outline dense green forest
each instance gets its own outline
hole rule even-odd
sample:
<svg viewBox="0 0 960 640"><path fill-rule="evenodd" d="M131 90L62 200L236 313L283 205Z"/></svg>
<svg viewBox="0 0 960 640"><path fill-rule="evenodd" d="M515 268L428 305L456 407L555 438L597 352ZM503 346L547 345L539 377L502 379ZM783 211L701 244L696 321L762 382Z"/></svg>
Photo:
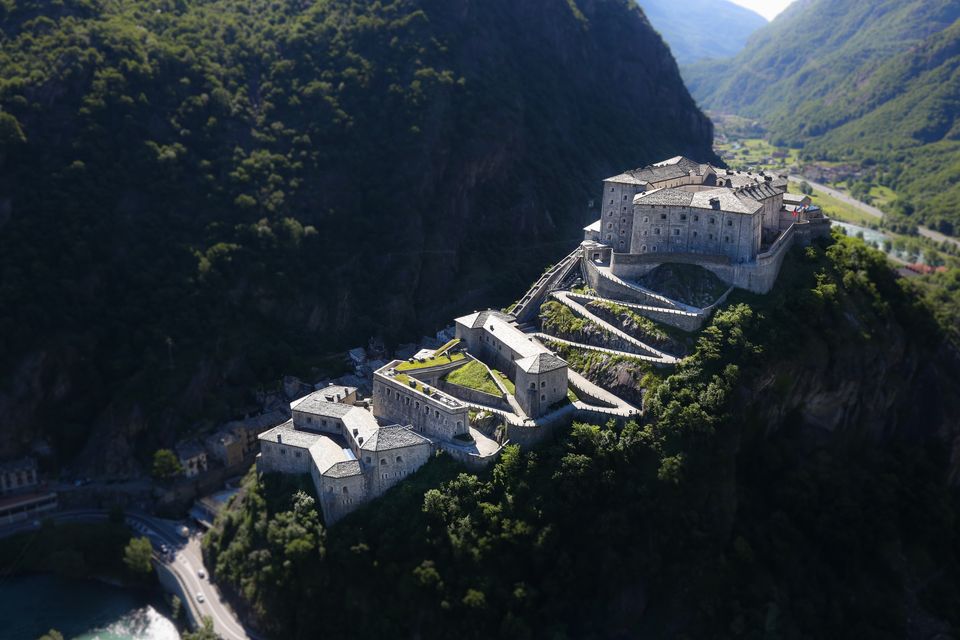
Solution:
<svg viewBox="0 0 960 640"><path fill-rule="evenodd" d="M259 410L252 392L290 373L314 377L341 367L339 352L378 333L390 341L408 341L474 306L505 304L577 239L599 179L625 168L681 153L708 160L712 127L690 98L668 51L632 1L391 0L386 2L227 0L2 0L0 12L0 408L6 417L0 455L14 455L43 440L65 464L81 451L89 473L127 475L141 472L153 450L213 421Z"/></svg>
<svg viewBox="0 0 960 640"><path fill-rule="evenodd" d="M209 563L271 637L310 638L321 628L325 637L549 638L899 638L960 629L960 500L945 480L951 469L943 444L955 430L959 375L955 348L915 285L897 278L882 255L855 239L836 235L831 241L790 252L778 288L767 297L738 293L699 335L694 353L669 375L646 376L646 411L643 424L574 425L553 442L526 453L511 446L488 474L467 474L445 456L435 459L402 485L327 530L319 520L311 497L287 478L247 476L244 495L220 518L204 544ZM836 387L820 393L815 384L836 377L855 392L830 425L819 423Z"/></svg>
<svg viewBox="0 0 960 640"><path fill-rule="evenodd" d="M769 26L757 32L750 44L734 59L692 65L683 72L696 98L709 109L761 118L773 143L803 147L807 156L825 161L851 161L864 165L875 183L895 189L899 197L892 210L901 223L923 224L952 234L960 221L960 52L960 4L953 0L886 0L866 3L855 0L809 0L797 2Z"/></svg>

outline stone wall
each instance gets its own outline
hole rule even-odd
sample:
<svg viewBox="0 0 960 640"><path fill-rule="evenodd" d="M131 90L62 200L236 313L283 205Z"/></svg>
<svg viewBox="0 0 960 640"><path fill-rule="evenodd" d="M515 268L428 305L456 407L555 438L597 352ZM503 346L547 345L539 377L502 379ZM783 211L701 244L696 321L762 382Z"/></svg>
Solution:
<svg viewBox="0 0 960 640"><path fill-rule="evenodd" d="M392 378L382 374L376 374L374 378L373 398L374 416L403 425L411 425L417 432L444 439L452 439L455 435L467 433L469 429L468 408L460 403L455 407L449 406L436 397L429 396Z"/></svg>
<svg viewBox="0 0 960 640"><path fill-rule="evenodd" d="M495 395L445 381L441 381L438 388L452 396L466 402L492 407L503 411L512 412L512 408L503 395Z"/></svg>
<svg viewBox="0 0 960 640"><path fill-rule="evenodd" d="M520 406L529 417L539 417L548 411L552 405L566 398L567 390L567 368L558 369L541 374L534 374L528 373L518 368L516 372L515 385L515 398Z"/></svg>
<svg viewBox="0 0 960 640"><path fill-rule="evenodd" d="M329 525L335 522L374 496L368 489L368 481L367 476L371 475L369 471L363 474L354 475L341 478L332 478L321 474L315 465L311 465L311 475L324 517L325 524Z"/></svg>
<svg viewBox="0 0 960 640"><path fill-rule="evenodd" d="M601 229L599 241L610 246L619 251L628 251L633 230L633 199L636 194L640 193L641 189L638 185L605 181L603 185L603 192L601 200Z"/></svg>
<svg viewBox="0 0 960 640"><path fill-rule="evenodd" d="M313 467L311 456L307 447L292 446L291 444L269 440L260 440L261 452L257 459L258 471L262 473L277 472L289 474L310 474Z"/></svg>
<svg viewBox="0 0 960 640"><path fill-rule="evenodd" d="M701 209L679 206L636 204L634 208L633 235L626 251L616 247L614 252L637 254L660 253L688 253L725 256L734 262L748 262L754 260L761 243L762 216Z"/></svg>

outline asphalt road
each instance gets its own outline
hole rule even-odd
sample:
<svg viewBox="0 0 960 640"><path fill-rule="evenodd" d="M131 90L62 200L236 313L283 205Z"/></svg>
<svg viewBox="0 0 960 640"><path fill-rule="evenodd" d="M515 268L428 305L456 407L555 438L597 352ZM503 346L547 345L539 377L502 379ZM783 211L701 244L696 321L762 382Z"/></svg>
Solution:
<svg viewBox="0 0 960 640"><path fill-rule="evenodd" d="M815 189L822 192L856 208L865 213L881 220L885 215L883 211L873 206L858 200L843 192L823 184L808 180L798 176L790 176L789 180L793 182L798 183L805 181ZM939 242L946 241L960 247L960 240L943 234L923 226L918 226L918 234L929 239Z"/></svg>
<svg viewBox="0 0 960 640"><path fill-rule="evenodd" d="M259 640L256 635L244 627L209 578L209 573L203 565L199 534L192 531L189 539L185 539L177 532L182 523L129 512L125 517L127 523L138 535L145 535L151 540L155 551L154 558L170 570L181 585L187 599L183 604L193 611L197 620L210 616L217 635L225 640ZM42 515L44 519L48 518L64 522L102 521L108 517L107 511L99 510L76 510ZM30 520L19 524L0 529L0 538L37 529ZM197 594L203 594L204 602L199 602ZM205 578L199 578L200 569L204 570ZM162 551L163 547L167 548L167 554Z"/></svg>

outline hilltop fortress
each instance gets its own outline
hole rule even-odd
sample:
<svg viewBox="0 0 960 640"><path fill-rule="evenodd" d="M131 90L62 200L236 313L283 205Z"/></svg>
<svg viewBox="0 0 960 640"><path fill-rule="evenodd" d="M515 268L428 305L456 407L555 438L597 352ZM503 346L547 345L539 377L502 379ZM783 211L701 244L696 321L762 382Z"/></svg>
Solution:
<svg viewBox="0 0 960 640"><path fill-rule="evenodd" d="M605 272L621 279L634 280L667 262L696 264L712 272L730 285L760 293L767 293L774 285L785 253L795 240L805 244L813 237L829 234L830 221L806 199L796 197L785 200L788 183L786 176L719 169L680 156L604 180L600 219L585 228L585 257ZM595 276L592 283L597 289L603 278Z"/></svg>
<svg viewBox="0 0 960 640"><path fill-rule="evenodd" d="M373 371L369 398L360 399L355 387L329 386L292 402L291 419L259 435L258 471L309 475L328 525L389 489L428 461L438 449L475 468L491 463L509 441L529 447L574 417L598 421L641 419L643 411L572 369L559 353L599 354L633 362L636 366L671 367L683 357L662 327L696 332L736 286L763 294L772 288L788 247L829 233L830 221L804 196L788 195L786 177L727 171L679 157L604 180L601 218L586 228L582 244L545 272L517 303L503 311L477 311L456 319L443 333L448 342L437 348L422 349L411 358L393 360ZM666 264L702 267L724 282L727 290L701 306L644 285L640 280ZM539 315L560 308L594 330L588 335L559 335ZM655 329L617 320L625 311L654 321Z"/></svg>

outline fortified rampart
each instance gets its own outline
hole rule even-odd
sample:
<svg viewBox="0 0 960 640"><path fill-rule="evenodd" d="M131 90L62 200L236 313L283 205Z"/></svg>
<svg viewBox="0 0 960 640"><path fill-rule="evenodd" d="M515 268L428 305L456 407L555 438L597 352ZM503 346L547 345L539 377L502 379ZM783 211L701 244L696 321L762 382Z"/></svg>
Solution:
<svg viewBox="0 0 960 640"><path fill-rule="evenodd" d="M397 379L396 373L390 373L403 361L395 360L374 374L373 397L374 416L402 424L412 425L415 430L427 435L444 439L451 439L458 435L468 434L469 429L468 407L454 398L432 387L426 387L413 381L406 382L402 379Z"/></svg>

